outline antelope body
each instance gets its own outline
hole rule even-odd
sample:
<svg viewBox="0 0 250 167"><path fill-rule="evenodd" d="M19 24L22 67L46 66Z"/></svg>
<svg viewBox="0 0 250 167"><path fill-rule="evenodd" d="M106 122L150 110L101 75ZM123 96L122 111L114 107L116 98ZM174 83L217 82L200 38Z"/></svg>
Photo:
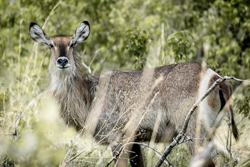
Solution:
<svg viewBox="0 0 250 167"><path fill-rule="evenodd" d="M116 162L116 166L127 166L128 157L132 166L143 166L142 154L139 145L126 145L127 142L134 141L141 141L170 142L180 131L183 125L187 113L197 99L203 95L214 81L220 77L216 72L198 63L187 63L171 65L140 71L113 71L97 76L87 76L83 75L81 66L77 56L73 52L77 44L87 39L90 32L90 27L89 22L85 21L77 28L74 37L64 36L57 36L49 38L39 26L35 23L30 23L30 35L35 42L46 44L50 49L52 54L49 66L50 82L50 89L52 94L58 101L61 107L61 115L67 124L76 127L77 130L84 129L92 133L95 139L104 143L110 144L114 155L121 150L122 150ZM200 136L203 137L213 122L217 115L222 109L232 93L231 86L228 82L224 82L214 89L200 105L198 111L194 113L189 123L188 135L195 138L197 122L200 124ZM190 153L194 153L194 144L191 142L187 144ZM127 153L126 150L131 150L131 153ZM237 131L233 134L237 137ZM236 130L234 122L233 125Z"/></svg>

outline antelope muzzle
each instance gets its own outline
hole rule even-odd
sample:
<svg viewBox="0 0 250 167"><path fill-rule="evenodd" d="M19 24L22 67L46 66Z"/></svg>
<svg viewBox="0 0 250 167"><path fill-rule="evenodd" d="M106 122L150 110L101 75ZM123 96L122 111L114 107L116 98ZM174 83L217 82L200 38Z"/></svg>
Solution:
<svg viewBox="0 0 250 167"><path fill-rule="evenodd" d="M67 57L59 57L56 62L56 64L57 68L61 70L63 69L67 69L71 66L70 65L69 61Z"/></svg>

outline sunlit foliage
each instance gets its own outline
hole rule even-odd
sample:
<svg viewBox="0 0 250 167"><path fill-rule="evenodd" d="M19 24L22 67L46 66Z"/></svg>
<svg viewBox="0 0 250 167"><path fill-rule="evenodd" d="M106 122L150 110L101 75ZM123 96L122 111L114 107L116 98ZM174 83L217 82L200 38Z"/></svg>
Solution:
<svg viewBox="0 0 250 167"><path fill-rule="evenodd" d="M112 157L110 149L95 142L87 134L83 136L64 124L59 116L59 110L56 102L49 100L45 91L48 85L48 67L50 56L48 49L44 46L35 44L30 37L28 29L31 22L36 22L51 36L58 34L73 35L76 27L84 20L89 20L91 27L91 34L87 41L77 47L86 68L83 72L90 76L109 70L136 70L169 64L194 61L205 62L221 75L231 75L238 78L245 79L250 78L250 5L247 1L239 0L203 0L199 1L195 0L129 0L125 1L111 0L89 0L83 1L67 0L46 0L42 1L22 0L0 0L0 57L1 61L0 74L0 161L1 165L30 166L57 166L66 162L79 153L83 151L80 157L67 164L74 166L93 166L107 163ZM234 163L235 167L249 163L250 154L248 137L250 128L249 124L250 96L249 84L245 84L234 97L236 116L240 129L240 144L233 143L232 149L240 159L238 163ZM184 147L179 147L170 156L169 160L177 166L187 166L189 162L189 156ZM147 164L152 165L156 162L158 157L148 149L144 147L144 154L148 157ZM215 161L225 165L231 161L221 156ZM239 86L239 82L232 82L234 90ZM157 145L158 151L163 151L164 145Z"/></svg>

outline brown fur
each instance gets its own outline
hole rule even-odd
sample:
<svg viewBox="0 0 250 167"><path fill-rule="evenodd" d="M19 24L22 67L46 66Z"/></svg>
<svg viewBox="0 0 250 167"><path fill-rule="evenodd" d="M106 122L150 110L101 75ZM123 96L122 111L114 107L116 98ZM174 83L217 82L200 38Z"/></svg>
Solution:
<svg viewBox="0 0 250 167"><path fill-rule="evenodd" d="M142 155L139 145L126 145L127 142L134 141L141 141L170 142L180 131L183 125L187 113L198 98L201 82L206 75L207 67L203 68L200 63L186 63L174 65L170 65L141 71L113 71L94 77L88 77L83 75L77 56L73 54L74 47L69 47L73 39L77 45L77 40L80 42L88 38L88 22L83 22L76 31L76 35L72 37L60 36L49 38L34 22L30 27L30 33L32 38L39 43L44 43L49 46L54 45L51 49L52 54L49 67L49 71L51 80L51 95L56 98L61 107L61 115L67 124L76 127L77 130L84 129L93 135L98 142L110 144L114 155L118 151L123 150L120 155L116 163L117 166L127 166L127 158L130 158L131 166L136 166L135 164L143 166ZM218 90L221 89L227 101L231 94L231 86L227 83L225 84L220 84L220 88L216 88L207 99L207 104L210 106L212 115L218 114L219 110L220 98L218 98ZM194 114L189 123L188 136L195 137L197 121L197 113ZM56 66L57 58L64 57L68 59L70 66L67 70L61 70ZM201 121L201 137L204 137L207 130ZM194 153L193 144L191 141L188 146L191 153ZM126 152L126 149L134 151L131 154ZM212 78L210 85L218 76ZM80 33L84 34L83 38Z"/></svg>

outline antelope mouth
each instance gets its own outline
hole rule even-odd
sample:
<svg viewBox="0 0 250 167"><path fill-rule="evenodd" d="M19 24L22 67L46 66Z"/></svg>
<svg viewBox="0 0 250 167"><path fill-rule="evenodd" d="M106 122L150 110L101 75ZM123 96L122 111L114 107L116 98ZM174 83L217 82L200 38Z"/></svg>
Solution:
<svg viewBox="0 0 250 167"><path fill-rule="evenodd" d="M64 57L59 57L56 62L56 65L59 70L65 70L69 68L70 66L70 64L68 58Z"/></svg>
<svg viewBox="0 0 250 167"><path fill-rule="evenodd" d="M67 64L63 66L59 64L56 65L59 70L65 70L69 68L70 66L70 64Z"/></svg>

